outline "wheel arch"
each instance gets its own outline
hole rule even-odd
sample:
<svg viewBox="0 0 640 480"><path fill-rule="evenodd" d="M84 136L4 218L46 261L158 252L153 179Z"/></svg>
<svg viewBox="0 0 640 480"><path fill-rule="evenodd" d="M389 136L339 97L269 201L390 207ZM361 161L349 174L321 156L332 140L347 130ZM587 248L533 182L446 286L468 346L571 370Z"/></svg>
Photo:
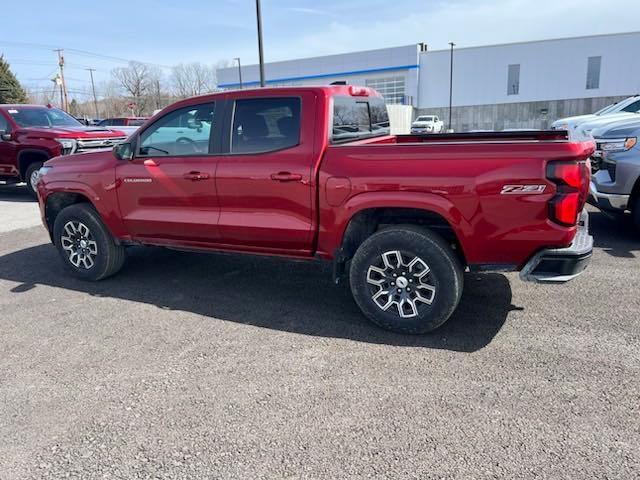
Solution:
<svg viewBox="0 0 640 480"><path fill-rule="evenodd" d="M334 281L343 276L346 271L346 266L362 243L375 232L387 228L408 225L428 228L441 236L452 248L462 265L467 265L463 242L464 228L459 225L455 226L443 213L439 208L408 206L391 205L387 206L367 206L354 211L348 220L338 243L339 247L334 256Z"/></svg>
<svg viewBox="0 0 640 480"><path fill-rule="evenodd" d="M45 214L44 216L50 236L53 237L53 229L56 218L61 211L68 206L81 203L90 205L92 208L97 209L87 194L71 191L62 191L60 192L54 192L47 196L45 204Z"/></svg>
<svg viewBox="0 0 640 480"><path fill-rule="evenodd" d="M18 157L18 167L21 180L26 180L26 172L29 166L30 165L35 162L44 162L50 159L52 157L45 150L37 149L24 149L19 152Z"/></svg>

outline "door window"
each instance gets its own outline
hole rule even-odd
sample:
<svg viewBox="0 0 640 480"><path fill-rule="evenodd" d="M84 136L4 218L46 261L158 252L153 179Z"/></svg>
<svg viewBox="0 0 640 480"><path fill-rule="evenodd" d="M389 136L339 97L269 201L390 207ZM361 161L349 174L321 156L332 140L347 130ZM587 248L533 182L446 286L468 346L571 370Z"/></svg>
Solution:
<svg viewBox="0 0 640 480"><path fill-rule="evenodd" d="M2 114L0 114L0 131L5 132L5 133L9 130L9 126L8 122Z"/></svg>
<svg viewBox="0 0 640 480"><path fill-rule="evenodd" d="M185 107L174 111L162 117L143 132L140 137L138 156L178 156L201 155L210 153L210 137L214 120L215 106L214 102L200 105Z"/></svg>
<svg viewBox="0 0 640 480"><path fill-rule="evenodd" d="M300 99L296 97L288 98L264 98L237 100L235 105L231 138L231 153L261 153L289 148L299 144L300 130Z"/></svg>

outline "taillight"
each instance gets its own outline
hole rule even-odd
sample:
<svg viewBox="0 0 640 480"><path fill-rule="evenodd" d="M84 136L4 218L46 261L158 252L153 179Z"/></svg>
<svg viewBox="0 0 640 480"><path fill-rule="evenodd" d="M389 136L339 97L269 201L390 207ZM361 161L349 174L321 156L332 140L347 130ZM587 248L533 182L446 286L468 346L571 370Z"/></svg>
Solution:
<svg viewBox="0 0 640 480"><path fill-rule="evenodd" d="M557 161L555 162L549 162L547 166L547 178L557 185L557 194L553 197L549 203L549 212L551 220L563 226L572 226L576 225L579 214L586 202L589 190L590 174L588 162L573 162Z"/></svg>

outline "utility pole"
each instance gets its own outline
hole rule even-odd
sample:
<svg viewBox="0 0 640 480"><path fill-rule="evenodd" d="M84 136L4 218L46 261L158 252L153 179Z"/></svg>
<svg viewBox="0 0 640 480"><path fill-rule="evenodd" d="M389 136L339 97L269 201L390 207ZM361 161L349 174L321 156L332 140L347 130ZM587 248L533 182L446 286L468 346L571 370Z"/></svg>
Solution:
<svg viewBox="0 0 640 480"><path fill-rule="evenodd" d="M90 72L90 74L92 89L94 102L95 114L95 119L101 118L99 116L99 115L97 99L95 89L93 73L96 69L90 68L86 69Z"/></svg>
<svg viewBox="0 0 640 480"><path fill-rule="evenodd" d="M260 74L260 86L263 87L265 86L263 50L262 29L261 9L260 6L260 0L256 0L257 29L258 37L259 60Z"/></svg>
<svg viewBox="0 0 640 480"><path fill-rule="evenodd" d="M156 109L160 109L161 107L161 96L160 83L159 79L156 79L155 83L156 95Z"/></svg>
<svg viewBox="0 0 640 480"><path fill-rule="evenodd" d="M64 111L68 111L68 98L66 85L64 77L64 62L63 49L57 49L55 50L58 54L58 61L60 70L61 86L61 90L63 94L64 98L62 108Z"/></svg>
<svg viewBox="0 0 640 480"><path fill-rule="evenodd" d="M453 72L453 51L455 43L449 41L450 49L450 74L449 109L449 113L448 130L451 131L452 129L452 94Z"/></svg>
<svg viewBox="0 0 640 480"><path fill-rule="evenodd" d="M239 84L239 88L241 89L243 88L242 75L241 66L241 62L239 57L235 57L234 60L236 60L238 64L238 68Z"/></svg>

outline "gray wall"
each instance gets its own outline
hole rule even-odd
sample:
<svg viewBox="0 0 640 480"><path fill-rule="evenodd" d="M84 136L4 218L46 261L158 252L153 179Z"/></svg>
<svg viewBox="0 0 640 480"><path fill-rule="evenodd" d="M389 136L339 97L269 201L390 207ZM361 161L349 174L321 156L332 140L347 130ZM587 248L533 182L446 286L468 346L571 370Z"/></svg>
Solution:
<svg viewBox="0 0 640 480"><path fill-rule="evenodd" d="M455 131L484 130L498 130L514 128L523 128L544 129L549 127L553 121L565 117L592 113L616 101L623 100L625 96L611 97L581 98L577 99L512 103L486 105L456 106L452 107L452 125ZM416 109L416 115L427 114L434 114L440 116L447 128L449 111L448 107ZM547 114L543 113L546 108Z"/></svg>

